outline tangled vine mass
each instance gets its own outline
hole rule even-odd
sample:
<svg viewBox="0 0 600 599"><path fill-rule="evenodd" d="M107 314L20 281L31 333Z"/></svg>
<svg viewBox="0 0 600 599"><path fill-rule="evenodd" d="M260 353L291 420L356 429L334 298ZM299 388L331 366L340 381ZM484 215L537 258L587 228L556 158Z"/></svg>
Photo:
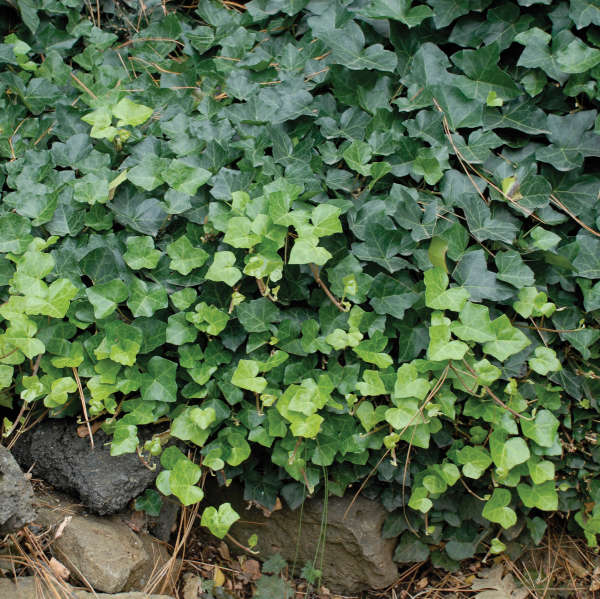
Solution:
<svg viewBox="0 0 600 599"><path fill-rule="evenodd" d="M383 535L398 538L397 561L432 559L435 565L453 569L459 560L528 540L540 542L552 513L594 545L600 529L599 432L600 268L599 139L600 3L596 0L426 0L253 0L247 3L202 0L194 6L150 1L0 0L0 383L4 435L14 434L23 419L74 417L111 434L111 452L161 455L157 489L190 505L203 500L202 472L242 481L246 498L272 509L279 496L293 508L314 493L357 494L381 501L389 513ZM238 515L228 506L203 510L203 523L221 537ZM155 425L153 439L141 444L137 427Z"/></svg>

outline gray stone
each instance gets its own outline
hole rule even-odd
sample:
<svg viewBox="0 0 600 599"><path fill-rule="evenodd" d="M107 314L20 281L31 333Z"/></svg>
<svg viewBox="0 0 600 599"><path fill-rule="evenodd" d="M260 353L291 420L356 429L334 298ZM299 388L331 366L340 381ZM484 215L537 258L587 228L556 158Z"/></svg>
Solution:
<svg viewBox="0 0 600 599"><path fill-rule="evenodd" d="M135 453L118 456L110 456L109 438L101 430L94 433L95 449L91 448L89 438L80 438L76 431L77 427L74 422L66 419L43 421L20 438L13 451L15 457L23 468L28 469L33 465L33 475L51 484L56 488L79 496L86 507L92 511L101 515L116 513L124 509L129 501L141 493L154 482L159 468L153 471L144 466Z"/></svg>
<svg viewBox="0 0 600 599"><path fill-rule="evenodd" d="M48 531L53 540L50 549L54 556L70 570L73 577L91 585L95 590L112 593L124 591L140 591L151 581L158 580L162 583L167 577L161 573L170 558L165 546L147 534L133 531L129 513L105 517L99 517L86 513L83 507L67 495L47 490L36 493L34 504L37 515L33 526Z"/></svg>
<svg viewBox="0 0 600 599"><path fill-rule="evenodd" d="M9 451L4 447L0 446L0 535L6 535L17 531L26 524L32 521L35 515L32 507L33 493L30 481L26 479L19 466Z"/></svg>
<svg viewBox="0 0 600 599"><path fill-rule="evenodd" d="M353 497L349 496L344 498L330 497L327 504L326 542L323 557L323 584L334 592L345 592L355 593L369 589L381 589L393 583L398 577L397 567L392 558L396 540L382 538L381 529L387 513L381 505L359 496L344 517ZM258 535L259 558L264 560L278 552L290 564L295 561L301 568L307 561L313 562L319 542L324 504L321 498L306 499L302 510L293 511L286 507L273 513L268 517L256 508L246 509L240 489L230 488L217 490L209 489L209 501L215 505L229 501L241 516L241 520L234 524L230 532L237 541L244 543L253 533ZM232 552L237 549L231 545Z"/></svg>
<svg viewBox="0 0 600 599"><path fill-rule="evenodd" d="M76 589L65 583L55 583L51 585L39 578L31 576L19 578L14 582L7 579L0 579L0 597L3 599L47 599L60 597L62 599L158 599L173 599L168 595L149 594L142 592L131 592L115 594L93 593ZM57 593L53 592L52 588L62 590Z"/></svg>
<svg viewBox="0 0 600 599"><path fill-rule="evenodd" d="M95 590L110 593L125 591L141 591L153 575L161 570L168 562L169 556L164 546L153 539L149 535L136 533L120 518L116 516L102 518L90 515L69 515L64 526L61 522L62 532L52 543L51 551L71 572L74 577L82 581L87 581ZM160 576L161 581L166 577Z"/></svg>

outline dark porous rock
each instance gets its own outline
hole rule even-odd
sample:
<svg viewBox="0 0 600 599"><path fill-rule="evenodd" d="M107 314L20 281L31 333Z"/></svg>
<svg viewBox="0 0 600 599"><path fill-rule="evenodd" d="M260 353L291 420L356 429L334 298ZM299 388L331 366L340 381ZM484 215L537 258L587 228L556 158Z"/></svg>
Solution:
<svg viewBox="0 0 600 599"><path fill-rule="evenodd" d="M181 504L178 500L171 496L162 498L163 502L159 517L148 516L147 521L148 531L153 536L161 541L168 542L176 529L178 524Z"/></svg>
<svg viewBox="0 0 600 599"><path fill-rule="evenodd" d="M35 515L32 505L33 497L33 492L31 484L25 477L19 466L9 451L0 445L0 536L15 532L34 519Z"/></svg>
<svg viewBox="0 0 600 599"><path fill-rule="evenodd" d="M144 465L135 453L118 456L111 456L108 436L100 430L94 434L95 448L91 449L89 437L81 438L76 433L77 426L74 421L62 419L42 422L20 438L13 451L15 457L22 467L28 469L33 466L33 475L44 480L60 490L77 494L88 509L101 515L112 514L123 510L131 499L135 498L154 482L159 469L151 470Z"/></svg>
<svg viewBox="0 0 600 599"><path fill-rule="evenodd" d="M359 496L352 504L353 495L344 498L330 497L327 502L326 542L323 555L322 583L332 591L355 593L370 589L381 589L395 582L398 576L397 567L392 558L396 539L382 539L381 529L388 512L378 503ZM307 562L313 563L319 544L323 514L325 507L322 498L307 499L302 509L293 511L286 507L267 516L260 510L253 507L248 510L242 498L242 490L232 484L229 488L207 489L207 499L214 505L229 501L242 518L232 526L230 533L238 541L244 543L253 534L257 534L259 558L265 560L278 552L290 565L295 562L300 568ZM320 554L316 566L320 568Z"/></svg>

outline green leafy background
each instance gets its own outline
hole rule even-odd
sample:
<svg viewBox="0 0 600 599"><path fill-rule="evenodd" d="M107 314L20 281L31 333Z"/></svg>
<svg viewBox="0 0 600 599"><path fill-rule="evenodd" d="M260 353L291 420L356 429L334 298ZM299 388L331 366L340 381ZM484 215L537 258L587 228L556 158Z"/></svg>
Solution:
<svg viewBox="0 0 600 599"><path fill-rule="evenodd" d="M552 1L428 0L251 0L244 7L205 0L195 9L156 1L88 4L75 0L16 0L19 13L2 3L0 58L0 380L4 407L48 410L51 417L81 416L81 394L91 418L105 420L114 455L137 450L137 426L162 421L165 430L142 448L162 459L157 488L189 505L202 500L201 469L243 481L246 498L272 508L279 495L293 508L324 487L336 495L351 494L368 478L362 494L381 501L390 514L383 535L398 538L397 561L426 559L447 568L490 547L513 546L529 538L539 543L549 511L570 513L569 525L594 545L600 526L598 426L600 271L599 155L600 2ZM205 511L201 522L222 537L237 516L228 504ZM171 435L197 449L193 460L174 446L161 451Z"/></svg>

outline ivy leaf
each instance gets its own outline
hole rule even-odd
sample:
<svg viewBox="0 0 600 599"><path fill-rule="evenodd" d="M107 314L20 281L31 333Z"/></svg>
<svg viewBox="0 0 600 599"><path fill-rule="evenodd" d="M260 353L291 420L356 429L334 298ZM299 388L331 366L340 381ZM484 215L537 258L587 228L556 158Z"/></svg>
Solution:
<svg viewBox="0 0 600 599"><path fill-rule="evenodd" d="M106 283L95 285L86 289L86 294L90 303L94 308L94 318L101 319L105 318L115 311L118 305L126 300L129 295L129 290L123 281L116 279Z"/></svg>
<svg viewBox="0 0 600 599"><path fill-rule="evenodd" d="M193 270L202 266L208 258L208 253L201 248L195 248L192 244L187 236L183 235L167 246L166 251L171 260L169 267L183 275L187 275Z"/></svg>
<svg viewBox="0 0 600 599"><path fill-rule="evenodd" d="M386 395L386 390L384 384L379 375L378 371L367 370L363 372L363 381L358 383L357 384L357 388L363 396L369 396Z"/></svg>
<svg viewBox="0 0 600 599"><path fill-rule="evenodd" d="M206 302L202 302L195 306L195 313L186 313L185 318L190 322L194 324L196 328L210 335L217 335L225 329L229 320L229 315L214 306L209 306Z"/></svg>
<svg viewBox="0 0 600 599"><path fill-rule="evenodd" d="M477 375L477 382L483 385L490 385L501 376L502 372L499 368L492 364L485 358L472 364L473 368Z"/></svg>
<svg viewBox="0 0 600 599"><path fill-rule="evenodd" d="M374 44L365 48L365 37L357 23L351 21L342 28L336 28L333 20L321 16L308 18L308 22L315 36L323 41L332 51L332 61L341 64L352 70L372 70L393 71L397 64L397 59L394 53L383 49L382 44Z"/></svg>
<svg viewBox="0 0 600 599"><path fill-rule="evenodd" d="M593 68L600 63L600 50L588 46L579 39L576 38L565 47L558 50L556 54L556 60L557 64L561 70L567 73L583 73Z"/></svg>
<svg viewBox="0 0 600 599"><path fill-rule="evenodd" d="M508 250L496 254L495 260L498 271L497 278L512 285L517 288L521 288L531 286L534 281L534 273L523 261L519 253L513 250Z"/></svg>
<svg viewBox="0 0 600 599"><path fill-rule="evenodd" d="M227 224L227 229L222 241L236 248L251 248L261 241L261 236L252 232L252 221L243 215L242 217L234 217L230 218Z"/></svg>
<svg viewBox="0 0 600 599"><path fill-rule="evenodd" d="M475 301L490 300L500 302L512 296L513 291L498 282L495 274L491 271L487 269L487 262L483 250L474 250L464 254L453 273L455 280L463 285L468 291L472 300Z"/></svg>
<svg viewBox="0 0 600 599"><path fill-rule="evenodd" d="M527 463L529 473L533 482L537 485L547 481L554 481L555 477L555 468L554 463L547 460L543 460L539 458L532 456Z"/></svg>
<svg viewBox="0 0 600 599"><path fill-rule="evenodd" d="M29 219L14 213L10 213L0 216L0 252L4 253L9 252L16 254L22 254L26 249L33 238L30 234L31 226Z"/></svg>
<svg viewBox="0 0 600 599"><path fill-rule="evenodd" d="M368 401L361 402L356 411L356 415L366 432L368 432L374 428L379 422L383 421L386 417L385 415L388 408L384 405L374 408L372 403Z"/></svg>
<svg viewBox="0 0 600 599"><path fill-rule="evenodd" d="M61 406L66 403L69 395L77 390L77 385L75 381L72 377L61 377L52 382L51 390L44 400L44 405L48 408L55 408Z"/></svg>
<svg viewBox="0 0 600 599"><path fill-rule="evenodd" d="M428 7L423 5L419 5L411 8L411 0L374 0L358 12L365 17L375 19L393 19L401 22L409 27L413 27L418 25L424 20L433 14L432 10Z"/></svg>
<svg viewBox="0 0 600 599"><path fill-rule="evenodd" d="M137 435L137 427L134 425L118 424L113 431L113 437L110 446L110 453L112 457L135 452L139 442L139 439Z"/></svg>
<svg viewBox="0 0 600 599"><path fill-rule="evenodd" d="M51 283L45 290L42 286L39 296L31 289L31 295L25 297L26 312L30 314L40 314L55 318L63 318L67 312L71 301L78 293L77 288L67 279L59 279Z"/></svg>
<svg viewBox="0 0 600 599"><path fill-rule="evenodd" d="M533 421L521 420L521 427L524 435L536 442L539 445L543 447L552 447L557 440L557 433L559 421L549 410L543 409L538 411Z"/></svg>
<svg viewBox="0 0 600 599"><path fill-rule="evenodd" d="M451 321L438 312L433 312L431 319L431 325L429 328L429 334L430 340L427 352L428 359L437 361L450 360L461 360L469 349L467 345L461 341L451 340Z"/></svg>
<svg viewBox="0 0 600 599"><path fill-rule="evenodd" d="M130 268L135 270L139 270L144 268L149 269L155 269L161 256L161 252L155 249L152 237L146 236L141 237L137 236L135 237L128 237L126 242L127 246L127 251L123 254L123 258Z"/></svg>
<svg viewBox="0 0 600 599"><path fill-rule="evenodd" d="M33 338L37 330L36 324L24 316L12 316L10 322L10 326L7 327L3 335L0 335L0 344L9 351L16 349L20 351L29 359L45 352L45 346L43 342L37 339Z"/></svg>
<svg viewBox="0 0 600 599"><path fill-rule="evenodd" d="M397 407L387 409L385 413L385 419L391 426L397 430L402 430L410 426L416 426L425 422L422 413L420 412L418 402L415 400L405 400Z"/></svg>
<svg viewBox="0 0 600 599"><path fill-rule="evenodd" d="M192 288L187 287L171 294L170 299L175 307L176 308L181 311L185 310L191 306L197 298L197 294L196 290Z"/></svg>
<svg viewBox="0 0 600 599"><path fill-rule="evenodd" d="M575 22L577 29L580 29L593 23L600 26L600 7L593 2L589 2L588 0L571 0L570 5L569 17Z"/></svg>
<svg viewBox="0 0 600 599"><path fill-rule="evenodd" d="M340 329L335 329L330 334L325 337L325 341L336 350L340 350L349 347L356 347L364 336L358 331L352 331L348 333Z"/></svg>
<svg viewBox="0 0 600 599"><path fill-rule="evenodd" d="M412 490L408 505L413 509L417 510L423 513L427 513L433 506L433 502L427 497L428 493L427 489L423 487L418 487Z"/></svg>
<svg viewBox="0 0 600 599"><path fill-rule="evenodd" d="M270 331L271 323L280 320L280 311L274 303L265 298L260 298L256 300L245 301L236 307L236 313L240 323L248 333L258 333Z"/></svg>
<svg viewBox="0 0 600 599"><path fill-rule="evenodd" d="M133 277L130 284L129 293L129 298L126 305L130 308L134 317L152 317L156 311L167 307L168 304L167 293L163 286L158 283L154 283L148 282L136 277Z"/></svg>
<svg viewBox="0 0 600 599"><path fill-rule="evenodd" d="M163 184L163 176L166 165L166 160L152 154L150 154L143 157L139 164L129 169L127 173L127 178L135 185L147 191L151 191Z"/></svg>
<svg viewBox="0 0 600 599"><path fill-rule="evenodd" d="M459 314L460 322L452 322L451 327L451 332L458 337L466 341L475 341L479 343L483 343L496 340L496 336L492 328L488 307L468 302L467 302Z"/></svg>
<svg viewBox="0 0 600 599"><path fill-rule="evenodd" d="M508 529L516 523L517 519L516 513L512 508L508 507L511 501L511 494L508 489L500 488L495 488L493 493L484 506L482 513L483 517L492 522L500 524L503 528Z"/></svg>
<svg viewBox="0 0 600 599"><path fill-rule="evenodd" d="M143 338L140 330L119 320L112 320L105 326L105 337L94 351L96 358L100 360L111 358L113 361L123 365L130 366L135 363L136 357L141 348Z"/></svg>
<svg viewBox="0 0 600 599"><path fill-rule="evenodd" d="M153 236L157 234L161 226L166 222L167 214L164 212L162 204L155 198L151 198L143 199L143 196L131 194L127 192L117 195L111 203L111 209L115 216L116 220L125 226L144 234Z"/></svg>
<svg viewBox="0 0 600 599"><path fill-rule="evenodd" d="M252 391L256 393L262 393L267 386L267 382L265 378L256 376L259 372L259 366L257 362L253 360L240 360L236 369L231 379L232 384L238 387Z"/></svg>
<svg viewBox="0 0 600 599"><path fill-rule="evenodd" d="M214 281L221 281L232 287L241 279L242 275L241 271L235 266L236 260L235 254L229 251L221 251L215 253L213 257L213 262L205 275L206 279Z"/></svg>
<svg viewBox="0 0 600 599"><path fill-rule="evenodd" d="M517 491L525 506L531 508L537 508L546 511L556 511L558 508L558 495L555 488L555 483L553 480L531 486L521 482L517 487Z"/></svg>
<svg viewBox="0 0 600 599"><path fill-rule="evenodd" d="M240 517L232 507L230 503L227 502L220 505L218 511L214 506L209 506L204 509L201 519L201 525L206 527L210 530L212 534L221 539L225 537L231 527Z"/></svg>
<svg viewBox="0 0 600 599"><path fill-rule="evenodd" d="M135 510L145 512L151 517L159 517L162 508L163 502L159 494L152 489L146 489L146 491L135 500Z"/></svg>
<svg viewBox="0 0 600 599"><path fill-rule="evenodd" d="M343 155L344 159L350 168L355 171L364 176L369 176L371 169L368 163L372 156L372 151L369 145L365 142L356 140L352 142L348 148L344 151Z"/></svg>
<svg viewBox="0 0 600 599"><path fill-rule="evenodd" d="M127 125L135 127L140 125L147 121L152 116L153 112L152 108L134 102L126 98L122 98L112 109L112 114L118 119L117 126L122 127Z"/></svg>
<svg viewBox="0 0 600 599"><path fill-rule="evenodd" d="M201 468L192 462L175 446L171 446L164 451L161 457L161 463L165 469L160 472L156 480L156 487L165 495L173 494L185 505L190 505L200 502L204 497L204 493L199 487L195 486L201 475Z"/></svg>
<svg viewBox="0 0 600 599"><path fill-rule="evenodd" d="M393 361L391 357L387 354L382 352L387 344L388 340L380 331L376 331L369 339L362 341L352 349L363 361L374 364L380 368L384 369L391 365Z"/></svg>
<svg viewBox="0 0 600 599"><path fill-rule="evenodd" d="M393 395L394 399L414 398L422 400L426 397L430 390L431 384L427 379L419 377L417 369L414 363L408 363L401 366L397 372Z"/></svg>
<svg viewBox="0 0 600 599"><path fill-rule="evenodd" d="M172 435L179 439L187 441L191 441L196 445L200 447L204 445L210 434L210 425L216 421L216 413L213 407L206 408L192 407L183 411L173 419L171 430Z"/></svg>
<svg viewBox="0 0 600 599"><path fill-rule="evenodd" d="M548 137L552 145L540 147L536 152L537 160L550 164L559 171L566 171L574 169L582 165L585 156L598 156L600 151L600 140L596 134L589 130L594 122L595 111L582 111L562 116L551 114L547 117L547 125L550 132Z"/></svg>
<svg viewBox="0 0 600 599"><path fill-rule="evenodd" d="M303 238L299 237L294 243L288 261L289 264L308 264L313 263L320 266L324 264L332 257L331 253L324 248L318 246L318 239L314 237Z"/></svg>
<svg viewBox="0 0 600 599"><path fill-rule="evenodd" d="M147 373L142 374L141 393L143 401L174 402L177 400L177 385L176 378L177 364L160 356L153 356L149 361L147 367Z"/></svg>
<svg viewBox="0 0 600 599"><path fill-rule="evenodd" d="M577 255L573 261L573 265L577 270L577 275L584 278L595 279L600 277L600 263L598 251L600 247L598 240L585 232L580 232L577 236L577 241L579 248Z"/></svg>
<svg viewBox="0 0 600 599"><path fill-rule="evenodd" d="M295 437L302 437L312 439L316 437L319 432L324 419L319 414L311 414L310 416L300 419L294 419L291 424L290 430Z"/></svg>
<svg viewBox="0 0 600 599"><path fill-rule="evenodd" d="M513 304L514 310L526 319L532 316L539 317L544 316L549 317L554 313L556 306L552 303L547 301L547 296L545 292L540 292L534 287L524 287L519 292L519 300Z"/></svg>
<svg viewBox="0 0 600 599"><path fill-rule="evenodd" d="M425 286L425 302L428 307L438 310L445 310L460 311L463 307L470 296L468 291L462 287L456 287L448 289L449 279L444 269L440 267L435 267L424 272Z"/></svg>
<svg viewBox="0 0 600 599"><path fill-rule="evenodd" d="M58 368L71 368L80 366L84 359L83 347L81 343L77 342L71 343L65 342L60 356L52 357L51 360L52 365Z"/></svg>
<svg viewBox="0 0 600 599"><path fill-rule="evenodd" d="M183 159L173 159L170 163L167 169L161 176L164 181L172 188L182 193L189 195L195 195L199 187L205 184L212 176L211 172L203 168L187 164Z"/></svg>
<svg viewBox="0 0 600 599"><path fill-rule="evenodd" d="M494 433L490 436L489 444L491 456L494 463L503 476L516 466L527 461L530 457L530 451L525 441L520 437L512 437L507 440L500 434Z"/></svg>
<svg viewBox="0 0 600 599"><path fill-rule="evenodd" d="M320 204L313 209L311 217L311 220L314 226L313 234L319 237L331 235L342 232L342 227L339 218L341 211L338 207L327 204Z"/></svg>
<svg viewBox="0 0 600 599"><path fill-rule="evenodd" d="M451 60L470 79L457 81L457 87L469 98L477 99L483 102L487 100L490 93L494 93L504 100L509 100L519 96L521 91L512 78L498 67L500 48L497 43L491 43L477 50L462 50L452 55Z"/></svg>
<svg viewBox="0 0 600 599"><path fill-rule="evenodd" d="M77 202L88 204L92 206L96 204L106 204L110 198L110 194L109 183L107 179L98 176L93 173L88 174L76 180L73 184L73 199Z"/></svg>
<svg viewBox="0 0 600 599"><path fill-rule="evenodd" d="M14 368L11 366L0 364L0 389L6 388L10 386L12 382Z"/></svg>
<svg viewBox="0 0 600 599"><path fill-rule="evenodd" d="M176 345L182 345L188 343L192 343L196 340L199 330L190 324L186 317L185 313L180 312L169 316L166 331L166 342Z"/></svg>
<svg viewBox="0 0 600 599"><path fill-rule="evenodd" d="M496 340L485 343L482 348L484 352L491 355L502 362L510 356L519 352L530 344L529 339L519 330L511 325L509 318L504 314L492 321L492 329L496 336Z"/></svg>
<svg viewBox="0 0 600 599"><path fill-rule="evenodd" d="M478 446L466 446L457 452L458 462L463 465L462 469L464 476L475 479L479 479L491 464L492 460L488 452L485 448Z"/></svg>
<svg viewBox="0 0 600 599"><path fill-rule="evenodd" d="M530 358L529 361L530 368L539 374L543 376L547 375L550 372L556 372L562 369L560 362L557 357L556 353L553 349L545 347L537 347L534 353L535 357Z"/></svg>

